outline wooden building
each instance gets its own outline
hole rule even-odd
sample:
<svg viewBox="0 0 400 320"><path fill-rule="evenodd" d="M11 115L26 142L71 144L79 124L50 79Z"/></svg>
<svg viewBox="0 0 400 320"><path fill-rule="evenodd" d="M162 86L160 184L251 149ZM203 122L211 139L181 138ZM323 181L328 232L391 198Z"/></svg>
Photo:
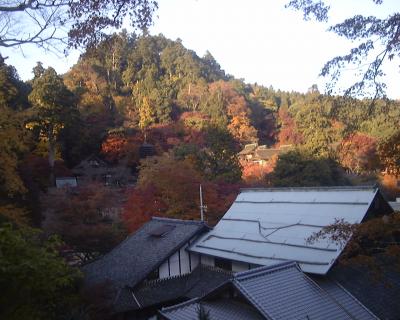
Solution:
<svg viewBox="0 0 400 320"><path fill-rule="evenodd" d="M76 176L78 185L83 186L92 183L101 183L107 186L115 186L120 187L128 185L134 184L135 178L132 173L132 170L126 164L122 163L118 165L112 165L103 160L99 156L92 155L82 161L76 166L72 170L73 174Z"/></svg>

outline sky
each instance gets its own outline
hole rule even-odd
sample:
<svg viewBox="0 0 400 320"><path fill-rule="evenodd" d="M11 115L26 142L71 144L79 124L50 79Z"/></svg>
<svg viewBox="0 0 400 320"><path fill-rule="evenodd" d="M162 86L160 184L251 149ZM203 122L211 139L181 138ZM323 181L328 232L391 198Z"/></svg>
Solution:
<svg viewBox="0 0 400 320"><path fill-rule="evenodd" d="M305 92L315 83L323 92L326 79L318 76L324 63L337 55L346 54L352 46L351 42L327 31L328 24L302 20L302 13L285 8L285 4L290 0L159 0L159 6L150 34L161 34L173 40L181 39L184 46L202 56L208 50L226 72L249 83L256 83L287 91ZM41 51L31 46L22 50L0 51L9 57L7 63L15 66L23 81L32 78L32 69L39 60L46 66L52 66L60 73L66 72L78 59L80 52L72 50L68 56ZM331 2L330 23L340 21L355 14L374 15L381 17L400 11L400 0L385 0L383 6L375 6L371 0L336 0ZM387 74L385 80L388 86L387 93L390 98L400 99L400 82L399 61L393 61L386 66L384 70ZM354 70L346 70L342 88L355 81Z"/></svg>

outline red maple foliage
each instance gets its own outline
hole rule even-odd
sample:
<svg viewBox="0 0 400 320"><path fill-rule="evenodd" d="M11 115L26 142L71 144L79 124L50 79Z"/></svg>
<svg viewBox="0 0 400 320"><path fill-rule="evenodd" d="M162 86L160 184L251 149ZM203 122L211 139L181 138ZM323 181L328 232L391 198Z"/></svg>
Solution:
<svg viewBox="0 0 400 320"><path fill-rule="evenodd" d="M358 173L367 173L373 170L378 167L379 160L377 154L377 143L376 139L372 137L365 134L360 133L356 133L344 138L338 150L339 160L342 166L346 168L351 172Z"/></svg>
<svg viewBox="0 0 400 320"><path fill-rule="evenodd" d="M279 113L278 113L280 124L281 122L281 127L279 132L278 139L280 145L291 144L301 144L303 141L303 137L301 133L297 129L296 123L288 111L288 109L283 107L279 109Z"/></svg>
<svg viewBox="0 0 400 320"><path fill-rule="evenodd" d="M277 156L273 156L272 160L269 160L267 164L263 165L256 163L250 162L246 162L242 164L242 178L247 185L256 186L265 186L267 183L266 179L267 175L271 173L274 169L278 158Z"/></svg>
<svg viewBox="0 0 400 320"><path fill-rule="evenodd" d="M101 153L107 161L113 163L117 163L122 160L125 159L132 163L138 163L139 159L139 149L143 142L143 137L139 133L127 135L125 134L111 134L106 137L101 146Z"/></svg>

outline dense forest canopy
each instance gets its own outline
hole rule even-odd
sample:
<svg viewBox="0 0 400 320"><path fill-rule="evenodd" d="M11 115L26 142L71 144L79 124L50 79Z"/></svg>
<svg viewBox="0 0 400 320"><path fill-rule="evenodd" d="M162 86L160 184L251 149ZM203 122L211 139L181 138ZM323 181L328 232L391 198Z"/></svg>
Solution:
<svg viewBox="0 0 400 320"><path fill-rule="evenodd" d="M31 188L22 173L29 171L35 162L32 157L48 159L48 164L42 164L44 174L29 183L43 189L59 166L71 168L93 153L114 164L124 163L140 176L139 149L143 142L154 144L157 156L162 157L164 152L172 152L177 162L189 160L205 179L239 184L243 179L262 185L281 185L286 178L278 176L290 164L314 161L334 171L334 176L314 182L319 184L352 183L352 177L367 176L374 179L383 172L397 175L398 163L396 148L400 115L399 102L387 99L359 99L321 94L314 84L306 94L282 91L269 87L246 83L227 74L208 51L203 57L184 47L179 39L175 41L166 38L162 35L154 36L147 34L140 36L124 32L108 36L98 44L87 49L70 71L60 77L52 68L44 69L40 62L34 69L34 78L26 83L20 81L13 67L1 61L1 118L4 135L0 167L2 171L2 193L8 197L20 197ZM294 151L273 160L261 169L246 163L239 164L236 155L245 145L252 143L277 148L288 144ZM285 165L285 156L294 158Z"/></svg>

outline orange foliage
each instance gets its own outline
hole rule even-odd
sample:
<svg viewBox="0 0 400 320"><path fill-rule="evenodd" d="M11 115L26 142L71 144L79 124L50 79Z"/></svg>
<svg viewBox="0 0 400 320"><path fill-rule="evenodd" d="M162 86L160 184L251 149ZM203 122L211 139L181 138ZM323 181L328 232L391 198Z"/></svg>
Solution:
<svg viewBox="0 0 400 320"><path fill-rule="evenodd" d="M111 162L116 163L123 159L127 159L131 162L137 163L139 159L139 149L143 141L142 136L138 134L134 135L114 134L109 134L103 142L101 148L101 153L107 161Z"/></svg>
<svg viewBox="0 0 400 320"><path fill-rule="evenodd" d="M278 158L277 154L270 159L266 165L261 165L252 162L248 162L242 163L242 178L248 185L257 186L263 186L267 183L266 178L268 174L272 173L275 167Z"/></svg>
<svg viewBox="0 0 400 320"><path fill-rule="evenodd" d="M231 120L228 128L232 135L239 141L243 143L250 142L257 142L257 131L251 124L249 119L250 111L244 98L240 96L235 96L230 102L227 107L228 111L228 115L230 116Z"/></svg>
<svg viewBox="0 0 400 320"><path fill-rule="evenodd" d="M386 175L381 176L380 179L380 183L382 186L386 195L387 195L392 199L396 199L394 198L400 197L400 189L399 178L394 175L384 174Z"/></svg>
<svg viewBox="0 0 400 320"><path fill-rule="evenodd" d="M339 160L342 166L346 168L352 172L359 173L368 172L373 170L378 167L379 160L376 151L377 146L376 139L367 135L359 133L356 133L349 136L343 140L338 150L339 154Z"/></svg>
<svg viewBox="0 0 400 320"><path fill-rule="evenodd" d="M225 108L229 117L230 121L228 129L236 140L242 143L254 142L258 141L257 134L257 130L251 125L250 120L251 110L243 96L240 95L233 87L230 83L222 81L217 81L209 85L210 94L216 94L221 96Z"/></svg>
<svg viewBox="0 0 400 320"><path fill-rule="evenodd" d="M129 231L134 231L153 216L161 216L182 219L200 219L199 198L199 185L203 185L203 199L208 208L206 215L208 221L212 224L216 222L225 212L230 205L237 193L239 186L224 183L220 184L208 182L195 168L193 163L189 160L176 160L171 153L159 157L155 157L147 159L143 162L137 186L132 192L129 197L124 210L123 219Z"/></svg>

